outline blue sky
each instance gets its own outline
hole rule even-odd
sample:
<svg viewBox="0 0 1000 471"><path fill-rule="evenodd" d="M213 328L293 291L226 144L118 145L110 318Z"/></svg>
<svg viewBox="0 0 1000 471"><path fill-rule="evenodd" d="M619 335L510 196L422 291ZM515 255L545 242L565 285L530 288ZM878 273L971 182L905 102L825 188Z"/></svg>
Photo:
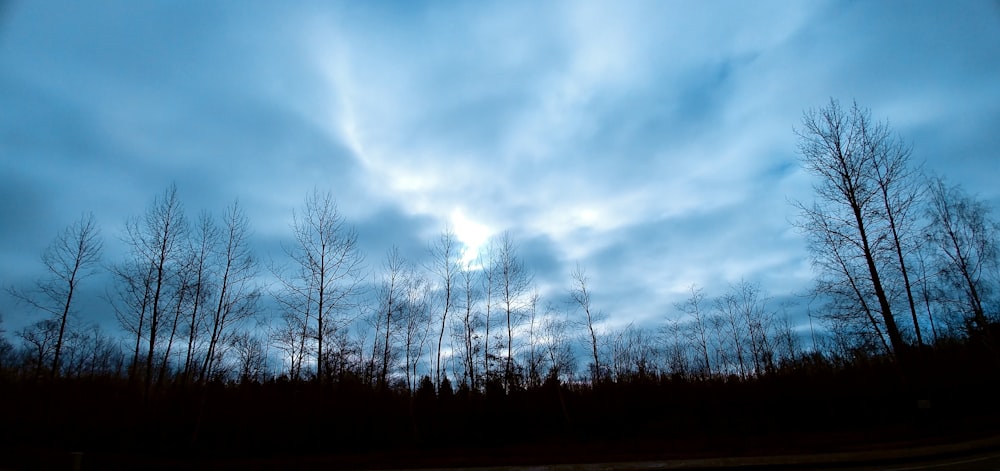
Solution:
<svg viewBox="0 0 1000 471"><path fill-rule="evenodd" d="M674 315L673 305L693 282L715 295L740 278L758 282L779 301L806 291L812 276L802 237L788 223L796 216L789 200L811 201L810 179L797 167L794 131L805 109L823 106L832 98L867 106L913 145L915 160L1000 207L1000 85L1000 4L988 1L878 1L539 2L131 2L12 1L0 6L0 284L23 286L41 272L38 256L56 233L84 211L94 211L105 235L108 263L121 259L120 236L126 217L140 214L149 201L174 181L191 216L203 209L219 213L236 197L249 212L261 258L279 260L281 242L289 240L292 211L312 188L331 191L358 233L373 268L392 244L415 261L425 256L427 244L448 224L473 252L491 235L511 230L544 296L562 297L576 262L588 269L595 305L608 313L612 323L648 322ZM7 328L19 325L13 299L0 295ZM92 315L110 326L114 317L103 311Z"/></svg>

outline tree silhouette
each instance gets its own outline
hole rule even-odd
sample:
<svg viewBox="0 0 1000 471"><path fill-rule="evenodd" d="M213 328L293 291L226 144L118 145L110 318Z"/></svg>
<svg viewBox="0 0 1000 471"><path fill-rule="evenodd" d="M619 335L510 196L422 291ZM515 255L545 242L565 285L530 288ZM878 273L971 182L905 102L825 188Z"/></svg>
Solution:
<svg viewBox="0 0 1000 471"><path fill-rule="evenodd" d="M531 284L532 278L518 254L515 242L509 232L504 232L498 240L496 256L495 260L499 285L502 306L506 315L507 335L507 349L504 374L505 384L508 389L512 386L514 378L513 360L514 356L513 346L514 340L514 330L521 322L524 312L524 302L523 297L528 291Z"/></svg>
<svg viewBox="0 0 1000 471"><path fill-rule="evenodd" d="M571 276L574 284L570 291L570 295L572 299L584 313L584 318L583 322L587 330L588 340L588 346L591 353L593 364L592 378L595 383L601 382L603 372L599 354L598 336L595 329L595 324L603 319L604 315L599 312L593 312L591 304L590 292L587 284L589 280L584 271L578 264Z"/></svg>
<svg viewBox="0 0 1000 471"><path fill-rule="evenodd" d="M959 187L946 185L941 178L930 181L930 199L927 212L931 222L926 231L926 237L937 254L939 271L943 279L953 288L961 292L970 324L980 330L986 329L988 325L986 302L992 283L988 282L990 274L996 271L998 264L998 237L1000 226L989 217L989 208L984 203L969 196Z"/></svg>
<svg viewBox="0 0 1000 471"><path fill-rule="evenodd" d="M112 269L124 288L118 291L122 304L116 310L123 327L135 333L137 340L133 364L138 361L139 341L145 333L147 344L144 374L146 395L154 382L154 360L164 318L169 310L167 303L168 291L185 262L183 257L188 227L175 185L171 185L160 197L155 198L141 218L130 218L125 225L125 241L130 251L130 259Z"/></svg>
<svg viewBox="0 0 1000 471"><path fill-rule="evenodd" d="M93 274L100 260L103 244L92 212L84 215L60 232L42 255L42 261L46 268L48 275L46 279L37 281L33 290L26 292L13 288L8 289L12 295L36 308L48 313L58 325L58 331L55 338L50 372L52 376L58 376L60 369L60 362L69 318L72 312L74 297L82 280Z"/></svg>
<svg viewBox="0 0 1000 471"><path fill-rule="evenodd" d="M812 206L798 205L804 216L799 224L812 239L813 257L826 276L838 279L850 278L847 283L854 286L855 303L867 303L869 288L877 304L879 314L893 352L900 355L906 346L895 318L885 283L887 268L884 253L892 249L887 242L892 239L886 224L887 215L897 212L884 210L885 205L891 205L891 199L883 198L877 168L881 168L887 152L896 152L899 147L888 141L891 137L882 125L871 122L870 112L855 104L848 110L842 109L837 101L832 100L825 108L805 112L803 119L803 128L798 130L800 159L806 170L817 178L813 187L818 201ZM839 262L839 269L829 269L831 257Z"/></svg>
<svg viewBox="0 0 1000 471"><path fill-rule="evenodd" d="M435 384L441 386L441 356L443 340L447 324L448 316L452 307L455 302L454 297L455 291L456 277L460 269L458 257L459 253L454 233L447 229L440 234L435 243L431 246L430 251L432 259L430 269L437 277L443 291L443 300L440 329L438 335L435 366Z"/></svg>
<svg viewBox="0 0 1000 471"><path fill-rule="evenodd" d="M301 316L302 333L301 338L303 345L309 333L309 322L315 318L316 364L316 381L323 382L324 336L333 323L339 322L334 317L336 313L348 308L360 284L363 255L358 249L356 231L348 225L330 193L323 194L314 189L306 198L303 211L294 213L292 228L295 244L284 249L294 265L292 273L285 273L280 277L284 288L279 300L290 310L298 312Z"/></svg>
<svg viewBox="0 0 1000 471"><path fill-rule="evenodd" d="M213 252L214 264L218 272L214 307L208 320L209 347L201 368L201 381L211 377L218 351L227 331L228 327L256 314L257 304L261 290L254 284L258 273L258 265L250 245L250 231L249 220L238 203L234 202L226 210L223 220L223 226L219 232Z"/></svg>

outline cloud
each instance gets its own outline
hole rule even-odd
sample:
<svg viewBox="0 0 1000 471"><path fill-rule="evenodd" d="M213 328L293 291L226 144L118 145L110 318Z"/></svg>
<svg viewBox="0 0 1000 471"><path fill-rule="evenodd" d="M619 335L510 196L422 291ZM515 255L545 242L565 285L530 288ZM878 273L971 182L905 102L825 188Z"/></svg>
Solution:
<svg viewBox="0 0 1000 471"><path fill-rule="evenodd" d="M796 216L788 200L810 200L810 178L797 169L794 132L804 109L822 106L831 97L868 106L914 145L914 157L1000 205L1000 193L994 184L1000 97L993 79L999 74L1000 16L986 3L713 2L696 4L594 1L363 4L306 2L290 5L165 2L101 4L17 3L0 22L0 167L3 172L2 279L29 269L41 243L83 210L93 209L111 238L127 216L140 214L150 198L175 181L188 209L218 212L237 197L246 209L265 257L279 258L281 242L288 237L292 211L312 188L331 189L342 212L357 225L370 261L395 244L415 262L426 255L426 243L448 224L473 252L490 236L512 230L538 282L557 298L577 261L593 276L595 300L620 320L653 320L669 313L688 285L698 282L716 293L741 277L761 281L765 289L782 296L803 290L810 278L806 248L788 221Z"/></svg>

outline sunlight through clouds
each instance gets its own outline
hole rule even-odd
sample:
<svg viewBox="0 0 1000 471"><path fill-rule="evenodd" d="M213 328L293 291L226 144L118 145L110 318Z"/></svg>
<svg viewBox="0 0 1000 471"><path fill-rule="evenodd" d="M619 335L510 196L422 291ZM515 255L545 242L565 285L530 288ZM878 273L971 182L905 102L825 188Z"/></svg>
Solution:
<svg viewBox="0 0 1000 471"><path fill-rule="evenodd" d="M888 118L931 171L952 173L987 200L1000 201L994 181L997 141L997 30L982 5L914 1L901 10L893 3L835 2L487 2L310 3L212 7L212 21L200 21L197 3L160 8L135 7L127 25L115 11L102 7L62 9L22 1L8 21L0 54L0 150L3 187L49 189L4 221L0 243L11 261L42 248L21 243L41 239L86 205L104 212L109 226L119 222L157 189L176 181L193 208L222 207L235 196L247 202L263 246L280 254L293 209L310 188L330 189L344 213L368 231L373 260L394 243L411 248L414 261L426 257L425 240L449 225L463 246L463 262L472 263L491 237L508 230L527 247L538 285L553 293L565 292L566 274L578 262L594 275L596 297L618 316L661 316L691 282L719 287L735 277L767 280L767 289L786 296L807 286L804 242L787 228L796 214L787 202L812 198L809 178L797 168L794 130L804 111L835 98L869 105L875 115ZM16 268L0 267L0 275L17 278ZM99 175L99 188L78 175Z"/></svg>
<svg viewBox="0 0 1000 471"><path fill-rule="evenodd" d="M456 237L462 246L462 254L461 261L464 266L472 266L480 254L485 245L493 234L489 227L485 225L469 219L461 208L456 208L449 214L449 224Z"/></svg>

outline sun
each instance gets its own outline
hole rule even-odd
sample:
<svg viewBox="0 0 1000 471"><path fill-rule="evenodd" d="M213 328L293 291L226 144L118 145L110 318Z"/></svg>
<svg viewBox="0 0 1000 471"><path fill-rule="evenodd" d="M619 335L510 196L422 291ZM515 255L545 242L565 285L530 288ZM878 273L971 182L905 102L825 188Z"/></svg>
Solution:
<svg viewBox="0 0 1000 471"><path fill-rule="evenodd" d="M489 227L481 223L475 221L467 217L461 208L456 208L451 213L449 218L450 224L457 239L462 245L462 253L461 260L462 264L467 266L472 264L478 256L483 245L486 244L492 232Z"/></svg>

